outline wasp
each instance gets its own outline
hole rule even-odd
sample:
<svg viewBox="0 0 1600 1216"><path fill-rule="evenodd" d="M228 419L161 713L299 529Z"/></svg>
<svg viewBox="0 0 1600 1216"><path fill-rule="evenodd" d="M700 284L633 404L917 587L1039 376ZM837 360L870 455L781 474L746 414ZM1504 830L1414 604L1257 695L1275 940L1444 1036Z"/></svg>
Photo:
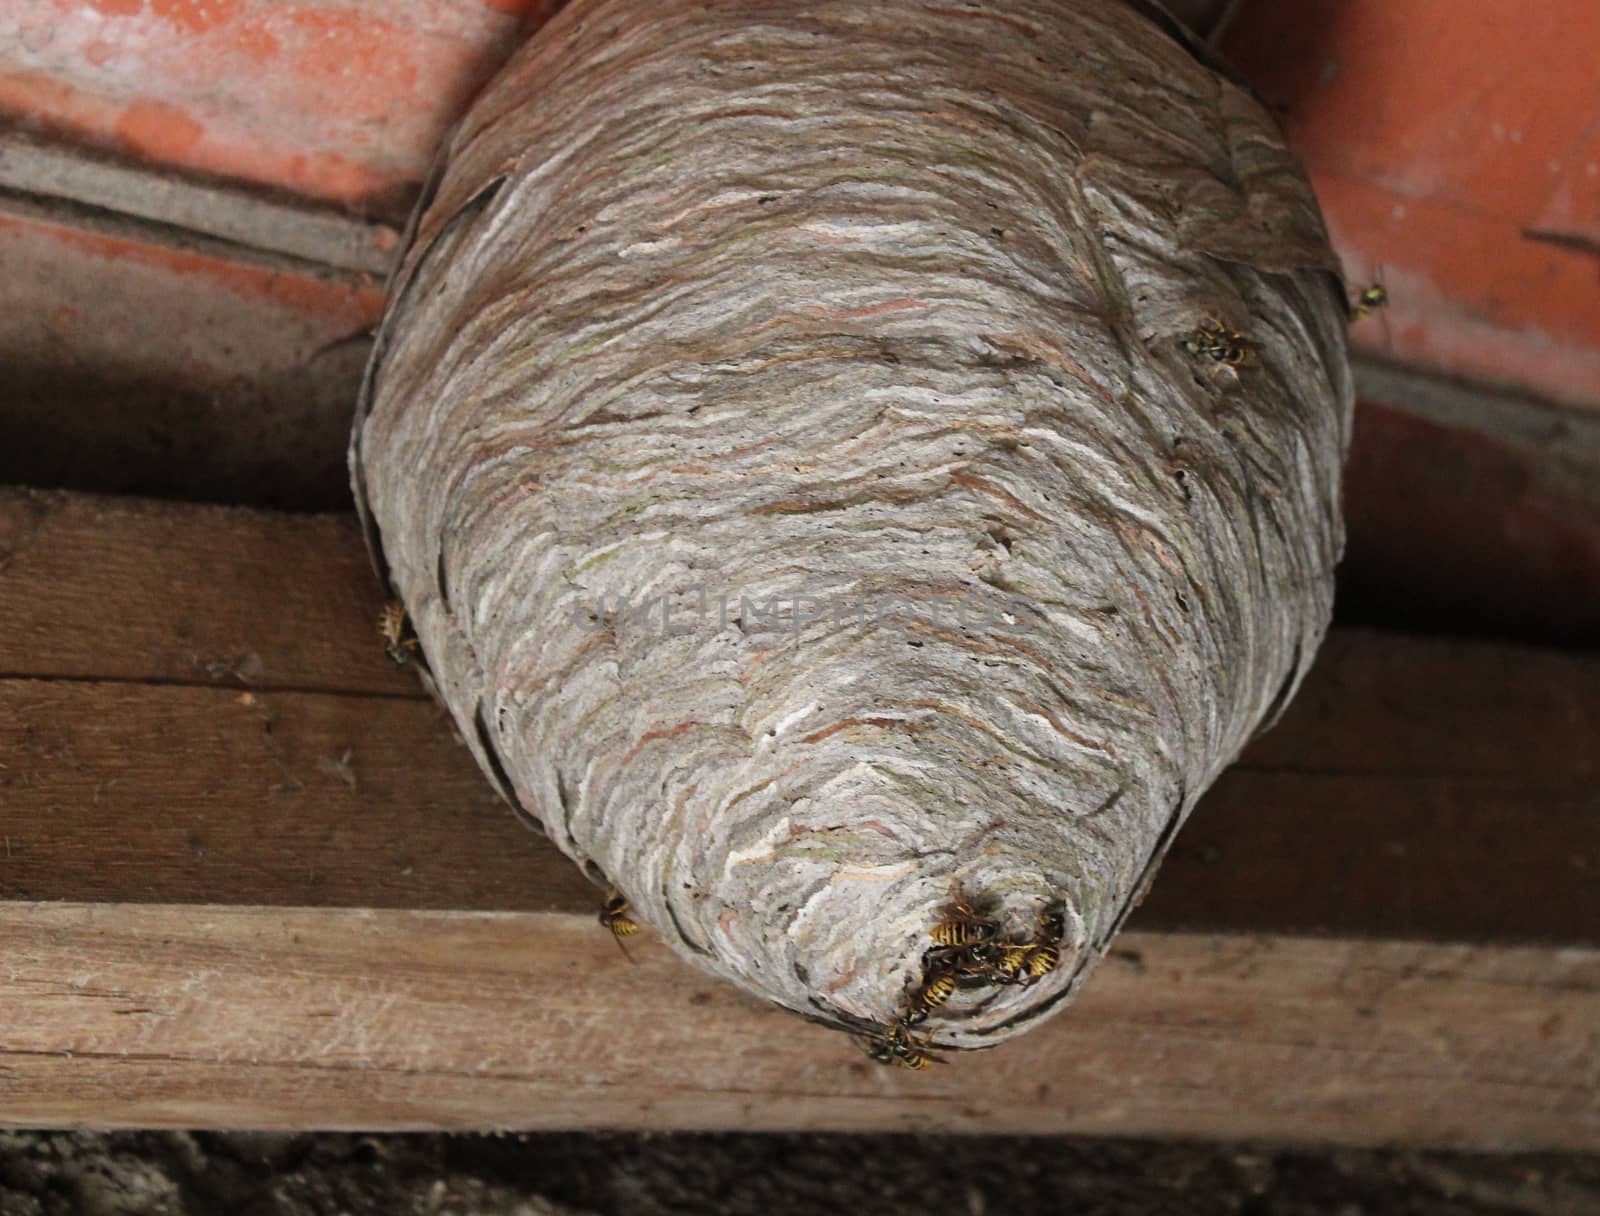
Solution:
<svg viewBox="0 0 1600 1216"><path fill-rule="evenodd" d="M928 1054L929 1042L915 1039L902 1024L897 1024L889 1028L882 1043L898 1066L918 1071L926 1069L930 1063L939 1062L936 1057Z"/></svg>
<svg viewBox="0 0 1600 1216"><path fill-rule="evenodd" d="M628 900L620 892L613 889L608 895L599 914L599 922L608 928L616 938L624 938L638 933L640 926L628 914Z"/></svg>
<svg viewBox="0 0 1600 1216"><path fill-rule="evenodd" d="M385 605L379 617L379 631L390 659L399 665L405 665L420 650L420 642L410 623L404 604L399 599L391 599Z"/></svg>
<svg viewBox="0 0 1600 1216"><path fill-rule="evenodd" d="M1049 973L1059 964L1059 950L1053 945L1034 943L1011 943L999 946L982 964L979 974L988 981L1000 984L1027 984Z"/></svg>
<svg viewBox="0 0 1600 1216"><path fill-rule="evenodd" d="M930 936L939 946L951 948L968 948L989 942L996 935L997 929L993 922L981 917L968 903L958 902L947 909L944 914L946 918L932 928Z"/></svg>
<svg viewBox="0 0 1600 1216"><path fill-rule="evenodd" d="M1202 355L1218 363L1233 367L1244 365L1250 360L1251 350L1243 335L1218 321L1209 319L1183 341L1184 348L1191 354Z"/></svg>
<svg viewBox="0 0 1600 1216"><path fill-rule="evenodd" d="M1023 981L1034 946L1009 944L999 948L988 968L988 978L1003 984L1018 983Z"/></svg>
<svg viewBox="0 0 1600 1216"><path fill-rule="evenodd" d="M905 1023L900 1022L890 1026L879 1036L857 1039L858 1046L875 1062L884 1065L893 1064L916 1071L925 1070L931 1063L942 1062L928 1052L929 1042L915 1038L907 1031Z"/></svg>
<svg viewBox="0 0 1600 1216"><path fill-rule="evenodd" d="M1060 958L1059 949L1053 944L1040 944L1029 947L1025 965L1026 974L1029 981L1040 979L1054 970L1059 964Z"/></svg>
<svg viewBox="0 0 1600 1216"><path fill-rule="evenodd" d="M885 1039L860 1037L855 1040L858 1046L876 1063L886 1066L895 1063L895 1056L888 1043Z"/></svg>
<svg viewBox="0 0 1600 1216"><path fill-rule="evenodd" d="M964 947L936 947L925 956L925 966L951 971L958 981L986 978L989 974L998 944L987 939Z"/></svg>
<svg viewBox="0 0 1600 1216"><path fill-rule="evenodd" d="M935 1009L943 1005L955 991L957 986L957 977L954 969L938 970L926 980L913 999L912 1008L905 1020L908 1025L920 1023Z"/></svg>
<svg viewBox="0 0 1600 1216"><path fill-rule="evenodd" d="M1381 284L1373 284L1361 292L1352 310L1352 321L1361 321L1386 305L1389 297L1386 288Z"/></svg>

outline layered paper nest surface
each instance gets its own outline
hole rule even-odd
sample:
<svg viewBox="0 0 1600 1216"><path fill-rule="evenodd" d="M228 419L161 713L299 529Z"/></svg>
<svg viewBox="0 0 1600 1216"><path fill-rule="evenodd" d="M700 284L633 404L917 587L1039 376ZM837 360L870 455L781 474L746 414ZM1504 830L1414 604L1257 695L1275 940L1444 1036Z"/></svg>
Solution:
<svg viewBox="0 0 1600 1216"><path fill-rule="evenodd" d="M620 887L638 918L697 963L779 1004L852 1030L894 1024L921 984L932 930L964 898L1009 941L1060 932L1060 966L1029 984L964 984L924 1024L938 1045L978 1047L1015 1033L1063 1002L1108 944L1177 826L1216 775L1291 695L1325 631L1342 534L1337 497L1350 417L1345 296L1312 193L1267 112L1145 13L1117 0L932 5L898 0L805 4L579 0L541 30L474 105L443 152L398 269L352 442L354 485L383 574L415 620L431 682L491 780L599 883Z"/></svg>

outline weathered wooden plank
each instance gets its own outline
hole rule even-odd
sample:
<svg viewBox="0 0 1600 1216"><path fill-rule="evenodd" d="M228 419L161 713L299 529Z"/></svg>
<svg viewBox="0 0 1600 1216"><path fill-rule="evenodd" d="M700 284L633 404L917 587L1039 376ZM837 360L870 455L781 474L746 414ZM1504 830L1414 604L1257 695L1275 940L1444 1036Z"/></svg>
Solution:
<svg viewBox="0 0 1600 1216"><path fill-rule="evenodd" d="M588 909L594 895L573 868L515 820L469 761L446 720L383 655L371 628L379 597L349 520L10 491L0 494L0 677L0 894L11 899L574 911ZM1136 924L1148 927L1600 944L1595 824L1600 821L1600 657L1366 633L1335 633L1289 714L1212 791L1180 836Z"/></svg>
<svg viewBox="0 0 1600 1216"><path fill-rule="evenodd" d="M914 1074L871 1065L836 1034L802 1023L676 962L657 944L641 941L630 964L592 921L561 915L0 904L0 1122L15 1125L412 1128L416 1127L874 1129L1194 1135L1489 1148L1600 1148L1600 952L1130 933L1068 1014L1008 1045Z"/></svg>
<svg viewBox="0 0 1600 1216"><path fill-rule="evenodd" d="M1600 658L1367 633L1335 634L1290 714L1215 789L1185 828L1132 931L1068 1016L1008 1047L916 1076L867 1066L837 1037L758 1006L640 941L631 967L593 922L595 891L494 797L437 709L383 658L370 629L378 596L348 520L10 492L0 496L0 892L0 912L0 1118L18 1123L214 1126L875 1127L1215 1135L1496 1147L1595 1148L1600 902L1594 896ZM1371 938L1473 939L1473 948ZM1186 926L1236 931L1216 938L1170 933Z"/></svg>
<svg viewBox="0 0 1600 1216"><path fill-rule="evenodd" d="M75 680L0 680L0 898L90 901L585 911L596 895L573 867L501 805L435 706L418 699ZM1502 698L1507 722L1520 711L1527 730L1496 739L1496 719L1457 700L1430 719L1408 719L1404 688L1416 690L1463 648L1414 644L1392 666L1398 675L1412 662L1412 680L1375 688L1362 662L1389 640L1366 635L1342 641L1308 688L1302 706L1220 781L1182 832L1135 923L1142 927L1600 944L1600 900L1594 896L1600 789L1590 748L1597 682L1581 663L1565 674L1552 663L1545 699L1517 699L1513 657L1491 650L1478 663L1487 675L1502 661L1508 678L1484 682L1484 699Z"/></svg>
<svg viewBox="0 0 1600 1216"><path fill-rule="evenodd" d="M478 772L441 710L421 700L77 682L5 681L0 684L0 890L6 898L187 903L587 910L599 897L578 870L519 822Z"/></svg>
<svg viewBox="0 0 1600 1216"><path fill-rule="evenodd" d="M0 675L114 680L422 696L415 679L385 660L375 627L383 600L351 516L279 515L242 509L4 489L0 500Z"/></svg>
<svg viewBox="0 0 1600 1216"><path fill-rule="evenodd" d="M415 680L385 660L373 626L381 601L352 516L308 515L0 487L0 676L114 680L420 696ZM1310 768L1365 773L1385 764L1395 771L1506 775L1581 784L1600 772L1588 743L1600 735L1600 657L1527 647L1336 629L1285 719L1251 750L1252 760L1278 769L1314 756Z"/></svg>

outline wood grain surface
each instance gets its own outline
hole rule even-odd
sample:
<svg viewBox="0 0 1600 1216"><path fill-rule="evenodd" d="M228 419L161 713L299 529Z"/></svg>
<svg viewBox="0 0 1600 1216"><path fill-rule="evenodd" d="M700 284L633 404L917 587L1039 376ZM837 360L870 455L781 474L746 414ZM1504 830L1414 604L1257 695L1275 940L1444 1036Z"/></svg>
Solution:
<svg viewBox="0 0 1600 1216"><path fill-rule="evenodd" d="M1146 903L1072 1011L1019 1042L915 1074L873 1067L840 1037L763 1006L677 962L644 934L623 955L594 921L595 890L490 792L438 709L383 657L371 627L378 600L352 520L8 490L0 493L0 901L0 1121L19 1126L852 1128L1239 1136L1363 1143L1582 1149L1600 1148L1596 1087L1600 924L1595 878L1600 659L1526 649L1365 633L1335 633L1292 710L1212 792L1180 836Z"/></svg>
<svg viewBox="0 0 1600 1216"><path fill-rule="evenodd" d="M0 898L38 900L584 912L595 898L587 882L500 802L415 681L384 658L371 625L380 601L351 519L7 490L0 498ZM1600 809L1600 660L1541 650L1335 631L1291 711L1216 785L1183 831L1133 924L1143 928L1600 944L1595 818Z"/></svg>
<svg viewBox="0 0 1600 1216"><path fill-rule="evenodd" d="M874 1066L839 1035L796 1020L678 962L657 943L639 940L630 963L590 920L565 915L0 904L0 1015L0 1124L194 1127L844 1129L1189 1135L1493 1148L1594 1149L1599 1143L1600 954L1589 952L1230 936L1127 934L1069 1014L991 1052L964 1054L919 1074Z"/></svg>
<svg viewBox="0 0 1600 1216"><path fill-rule="evenodd" d="M352 518L330 515L284 515L236 508L0 488L0 676L29 677L421 697L416 681L385 660L375 628L383 601Z"/></svg>

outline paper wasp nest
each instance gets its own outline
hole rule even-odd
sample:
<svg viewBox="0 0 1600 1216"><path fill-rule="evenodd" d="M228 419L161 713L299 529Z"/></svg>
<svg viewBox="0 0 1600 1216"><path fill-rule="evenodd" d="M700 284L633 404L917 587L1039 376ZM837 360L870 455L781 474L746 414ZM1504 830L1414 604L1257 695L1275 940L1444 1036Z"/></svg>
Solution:
<svg viewBox="0 0 1600 1216"><path fill-rule="evenodd" d="M486 773L563 851L630 898L634 916L700 965L782 1005L851 1030L894 1025L918 990L933 928L963 899L1011 942L1059 934L1060 965L1030 983L962 983L920 1028L941 1046L977 1047L1014 1034L1061 1004L1104 950L1193 802L1292 693L1325 631L1342 534L1337 498L1350 414L1343 289L1312 193L1266 112L1147 11L1120 0L746 2L578 0L543 29L476 102L444 150L394 280L352 445L353 478L380 568L414 620L431 680Z"/></svg>

